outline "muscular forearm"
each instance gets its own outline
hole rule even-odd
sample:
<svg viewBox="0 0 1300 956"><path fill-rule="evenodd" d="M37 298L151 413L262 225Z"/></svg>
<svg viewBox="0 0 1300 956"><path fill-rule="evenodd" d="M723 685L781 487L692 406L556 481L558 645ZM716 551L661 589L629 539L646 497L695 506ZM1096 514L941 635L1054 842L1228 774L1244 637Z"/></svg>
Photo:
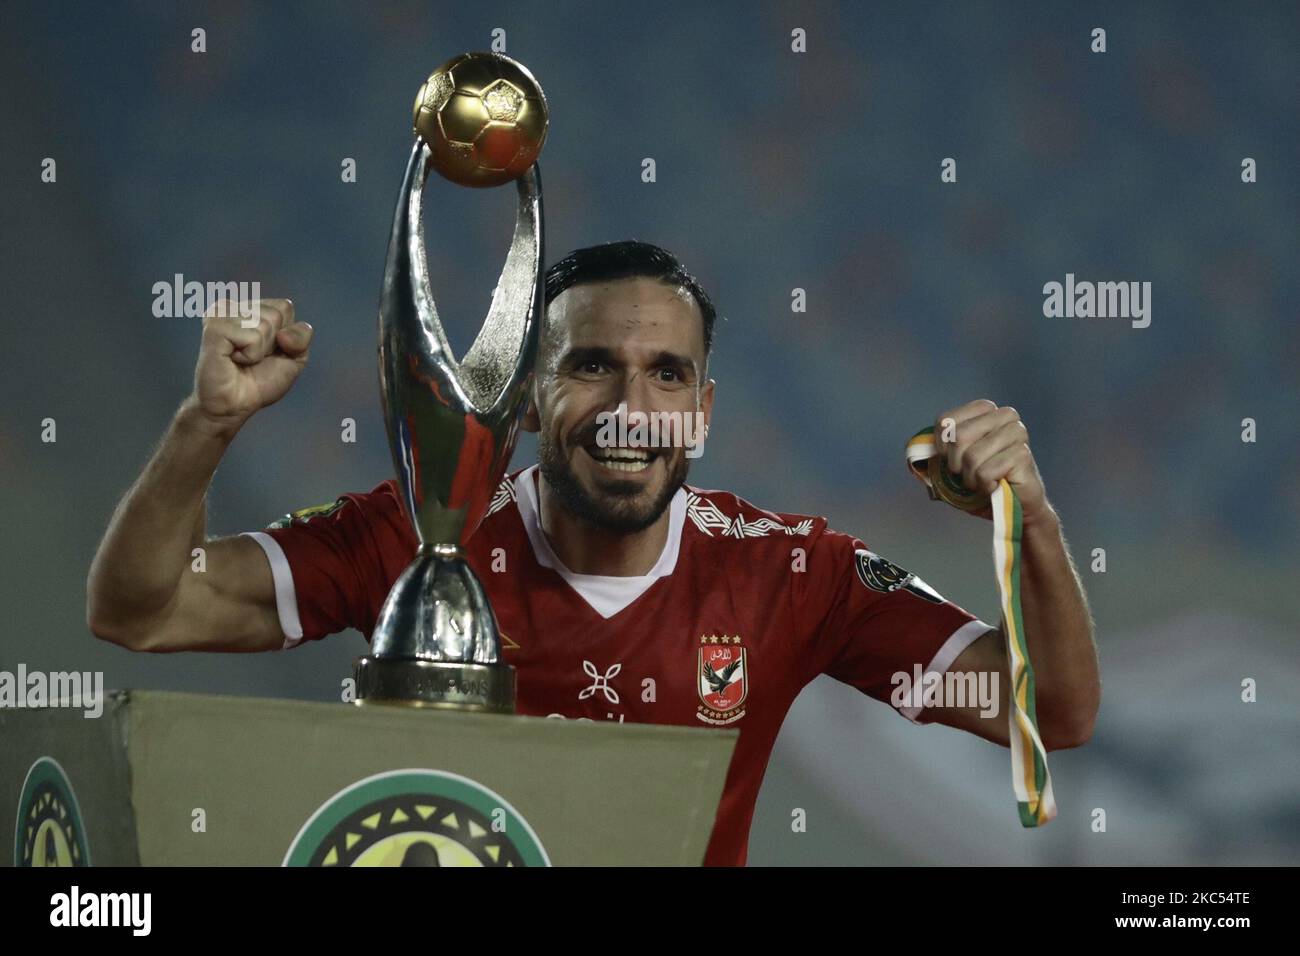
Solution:
<svg viewBox="0 0 1300 956"><path fill-rule="evenodd" d="M1042 478L1029 446L1028 429L1013 406L1000 407L988 399L978 399L947 411L936 420L933 436L936 452L945 456L946 467L971 491L992 496L1004 480L1018 500L1022 512L1019 593L1025 643L1035 676L1034 698L1040 734L1048 749L1080 745L1090 737L1100 698L1100 683L1091 620L1082 586L1071 562L1057 515L1047 500ZM1005 650L997 655L1002 674L1010 665ZM994 518L991 503L978 513L984 518ZM982 643L977 640L966 653L973 653Z"/></svg>
<svg viewBox="0 0 1300 956"><path fill-rule="evenodd" d="M1026 642L1035 677L1035 698L1039 729L1048 746L1072 746L1083 742L1090 736L1100 700L1100 685L1091 617L1080 580L1072 564L1057 516L1049 508L1043 516L1023 526L1020 577L1021 605Z"/></svg>
<svg viewBox="0 0 1300 956"><path fill-rule="evenodd" d="M236 429L217 427L200 415L192 398L179 407L164 437L144 471L117 507L90 569L87 598L87 622L99 636L112 636L144 623L166 609L174 597L180 578L190 565L192 549L204 544L206 533L206 493L220 459L233 438Z"/></svg>

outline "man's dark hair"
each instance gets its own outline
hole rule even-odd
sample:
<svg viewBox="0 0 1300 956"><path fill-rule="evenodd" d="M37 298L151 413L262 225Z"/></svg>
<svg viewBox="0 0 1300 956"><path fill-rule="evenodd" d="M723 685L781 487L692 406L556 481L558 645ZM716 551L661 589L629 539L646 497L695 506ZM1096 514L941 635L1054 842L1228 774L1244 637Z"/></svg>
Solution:
<svg viewBox="0 0 1300 956"><path fill-rule="evenodd" d="M706 359L711 349L716 312L711 300L700 284L675 255L656 245L636 240L623 240L575 250L549 267L545 277L545 303L546 307L565 290L575 285L624 278L643 276L686 288L697 303L703 319L703 333Z"/></svg>

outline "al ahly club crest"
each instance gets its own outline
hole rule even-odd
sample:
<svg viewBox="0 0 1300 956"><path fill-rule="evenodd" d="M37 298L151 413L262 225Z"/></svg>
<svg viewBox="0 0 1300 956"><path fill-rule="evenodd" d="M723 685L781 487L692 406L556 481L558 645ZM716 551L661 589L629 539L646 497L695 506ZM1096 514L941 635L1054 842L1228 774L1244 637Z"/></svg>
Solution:
<svg viewBox="0 0 1300 956"><path fill-rule="evenodd" d="M701 704L697 709L697 717L704 722L717 725L732 723L745 715L742 705L747 696L748 686L746 651L740 644L740 635L705 635L700 638L698 665L698 685Z"/></svg>

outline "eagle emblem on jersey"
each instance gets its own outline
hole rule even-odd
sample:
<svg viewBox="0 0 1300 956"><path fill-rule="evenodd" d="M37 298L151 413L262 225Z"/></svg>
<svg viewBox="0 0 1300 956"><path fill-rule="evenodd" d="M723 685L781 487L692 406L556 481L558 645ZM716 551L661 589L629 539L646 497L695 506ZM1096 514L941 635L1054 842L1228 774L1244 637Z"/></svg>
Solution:
<svg viewBox="0 0 1300 956"><path fill-rule="evenodd" d="M698 687L701 703L697 708L697 717L705 723L720 725L734 723L746 714L742 706L747 697L748 681L746 651L740 644L740 635L701 635L698 653Z"/></svg>
<svg viewBox="0 0 1300 956"><path fill-rule="evenodd" d="M876 591L887 593L897 590L905 590L931 603L944 604L946 600L917 576L869 550L857 549L855 553L855 567L859 580L867 587Z"/></svg>

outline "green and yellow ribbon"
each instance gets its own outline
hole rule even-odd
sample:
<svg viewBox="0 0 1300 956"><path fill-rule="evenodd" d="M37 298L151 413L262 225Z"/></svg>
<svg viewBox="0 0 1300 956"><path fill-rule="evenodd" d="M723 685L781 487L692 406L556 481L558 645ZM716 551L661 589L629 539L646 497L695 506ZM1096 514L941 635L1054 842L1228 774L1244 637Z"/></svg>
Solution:
<svg viewBox="0 0 1300 956"><path fill-rule="evenodd" d="M990 497L970 491L948 469L936 445L932 426L915 434L907 443L906 458L909 471L926 485L932 499L942 500L971 513L991 506L993 523L993 550L1012 685L1011 710L1008 716L1013 783L1022 826L1037 827L1053 819L1057 812L1044 748L1037 729L1033 672L1025 640L1020 594L1022 515L1020 503L1008 481L1004 478Z"/></svg>

